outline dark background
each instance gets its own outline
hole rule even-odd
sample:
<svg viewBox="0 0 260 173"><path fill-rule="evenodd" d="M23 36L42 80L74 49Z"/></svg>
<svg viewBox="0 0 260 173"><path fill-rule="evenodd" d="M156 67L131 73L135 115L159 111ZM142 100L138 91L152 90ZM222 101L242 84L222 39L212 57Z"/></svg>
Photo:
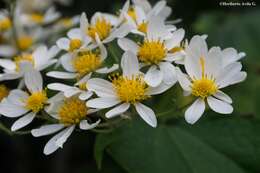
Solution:
<svg viewBox="0 0 260 173"><path fill-rule="evenodd" d="M256 0L257 7L224 7L219 5L220 1L210 0L197 1L185 0L168 0L168 5L172 7L173 11L172 15L170 19L174 19L181 18L183 21L176 26L183 27L186 31L188 39L195 33L204 33L209 34L209 42L223 46L229 46L233 45L237 48L244 47L249 54L249 63L246 68L250 68L250 61L252 64L259 63L259 56L253 61L250 57L254 57L259 48L259 33L255 27L243 23L244 18L255 20L251 23L259 23L260 20L259 15L254 15L259 13L259 4ZM0 131L0 172L17 173L67 173L71 172L76 173L84 172L93 173L97 172L95 163L92 151L95 134L86 132L73 134L64 146L64 148L55 153L50 156L45 156L42 152L44 145L50 137L37 138L33 138L29 135L25 136L10 136ZM117 11L123 4L123 0L76 0L68 7L57 5L57 8L62 12L64 16L72 16L85 11L89 17L96 11L111 12ZM241 22L240 27L243 27L249 35L238 34L231 40L221 34L226 31L236 31L237 27L232 28L233 24L229 30L225 26L229 19L239 23ZM116 164L110 157L106 155L102 173L107 172L110 168L110 164ZM260 75L259 65L251 72ZM247 108L247 113L252 114L255 108ZM244 95L245 101L250 101L254 98ZM10 125L6 118L0 117L3 121ZM243 110L244 103L236 106ZM251 14L258 17L243 17ZM4 8L4 3L1 1L0 6ZM252 86L255 80L250 78ZM155 0L151 0L150 3L155 3ZM241 39L246 40L241 44ZM242 99L238 94L236 97ZM121 168L117 168L119 173ZM248 91L253 89L249 88Z"/></svg>

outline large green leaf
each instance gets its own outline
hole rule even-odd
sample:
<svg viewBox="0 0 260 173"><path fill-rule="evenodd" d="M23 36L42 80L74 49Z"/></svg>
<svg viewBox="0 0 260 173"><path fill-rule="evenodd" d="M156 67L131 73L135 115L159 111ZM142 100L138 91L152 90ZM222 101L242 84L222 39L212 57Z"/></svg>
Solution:
<svg viewBox="0 0 260 173"><path fill-rule="evenodd" d="M169 172L188 173L192 172L197 173L219 172L238 173L260 171L259 159L260 153L260 137L255 134L260 131L260 126L259 121L255 121L244 119L230 119L226 118L214 119L214 117L209 120L201 121L196 125L192 126L182 123L176 123L172 126L168 126L162 125L155 129L149 127L141 121L134 121L116 131L109 135L102 134L98 136L101 145L96 143L96 146L105 148L104 141L110 141L106 150L112 158L128 172L133 173L144 173Z"/></svg>

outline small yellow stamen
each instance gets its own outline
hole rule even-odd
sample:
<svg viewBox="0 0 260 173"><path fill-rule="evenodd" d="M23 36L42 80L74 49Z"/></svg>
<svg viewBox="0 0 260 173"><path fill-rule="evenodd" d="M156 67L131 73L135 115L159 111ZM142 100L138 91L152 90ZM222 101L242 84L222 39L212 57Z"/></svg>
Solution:
<svg viewBox="0 0 260 173"><path fill-rule="evenodd" d="M142 32L143 33L147 33L148 23L146 22L142 22L142 23L138 25L138 31Z"/></svg>
<svg viewBox="0 0 260 173"><path fill-rule="evenodd" d="M200 78L202 79L197 79L193 80L192 85L192 95L199 97L202 97L200 98L204 99L209 96L215 94L217 92L218 88L216 84L214 79L212 79L205 77Z"/></svg>
<svg viewBox="0 0 260 173"><path fill-rule="evenodd" d="M59 120L60 122L61 123L67 126L80 123L80 121L84 119L87 115L88 108L86 106L85 102L81 100L76 97L73 97L66 99L61 107L59 108L58 113L58 114L60 118Z"/></svg>
<svg viewBox="0 0 260 173"><path fill-rule="evenodd" d="M19 38L18 37L17 44L18 48L23 51L28 49L32 46L33 42L33 38L29 36L23 36Z"/></svg>
<svg viewBox="0 0 260 173"><path fill-rule="evenodd" d="M147 64L157 64L163 60L166 56L166 49L164 43L163 43L159 41L153 41L145 40L143 44L140 47L138 51L138 58L143 62Z"/></svg>
<svg viewBox="0 0 260 173"><path fill-rule="evenodd" d="M30 95L27 99L26 102L26 108L31 111L36 113L43 109L48 99L45 91L41 91L39 92L35 92Z"/></svg>
<svg viewBox="0 0 260 173"><path fill-rule="evenodd" d="M1 84L0 87L0 102L6 97L8 96L9 92L9 90L5 85Z"/></svg>
<svg viewBox="0 0 260 173"><path fill-rule="evenodd" d="M69 51L71 52L75 50L80 48L82 44L82 43L80 39L72 39L70 40Z"/></svg>
<svg viewBox="0 0 260 173"><path fill-rule="evenodd" d="M82 76L94 71L101 66L102 62L98 54L88 51L81 55L74 58L72 61L73 66L76 71Z"/></svg>
<svg viewBox="0 0 260 173"><path fill-rule="evenodd" d="M144 81L143 76L140 75L129 77L120 76L117 74L118 75L110 76L110 78L118 96L121 101L134 104L134 103L142 101L148 99L149 97L146 93L148 88L147 84Z"/></svg>
<svg viewBox="0 0 260 173"><path fill-rule="evenodd" d="M33 21L35 23L39 24L43 22L44 18L44 16L42 14L34 13L29 16L32 22Z"/></svg>
<svg viewBox="0 0 260 173"><path fill-rule="evenodd" d="M0 20L0 32L5 31L9 29L10 29L12 24L10 19L8 18L4 18Z"/></svg>
<svg viewBox="0 0 260 173"><path fill-rule="evenodd" d="M108 37L111 31L112 27L111 23L104 18L98 18L96 21L96 23L88 28L87 30L87 34L94 40L97 40L95 39L96 37L96 33L99 36L100 40L103 40Z"/></svg>
<svg viewBox="0 0 260 173"><path fill-rule="evenodd" d="M32 55L30 54L23 54L25 55L18 56L14 58L14 61L16 65L16 71L20 71L20 63L26 61L31 62L34 66L34 60Z"/></svg>

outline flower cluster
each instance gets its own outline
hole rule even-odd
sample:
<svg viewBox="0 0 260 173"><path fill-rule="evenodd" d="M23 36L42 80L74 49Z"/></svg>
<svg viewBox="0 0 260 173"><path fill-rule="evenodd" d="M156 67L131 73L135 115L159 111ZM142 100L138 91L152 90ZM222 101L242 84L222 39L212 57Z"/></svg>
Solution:
<svg viewBox="0 0 260 173"><path fill-rule="evenodd" d="M207 106L214 111L221 114L229 114L233 112L232 99L220 89L244 81L247 74L242 69L240 59L244 57L245 53L239 53L233 48L222 49L218 47L208 48L205 35L195 35L188 41L185 37L184 29L175 27L175 21L166 21L172 11L164 0L157 2L153 7L147 0L128 0L116 15L107 13L97 12L89 19L85 13L71 18L65 18L51 6L51 1L34 0L30 1L16 1L16 7L9 12L2 10L0 14L0 66L2 67L0 91L0 115L11 118L18 118L11 127L11 131L16 131L32 123L34 119L38 119L44 124L39 127L32 126L31 134L36 137L55 134L48 142L44 149L44 154L51 154L63 145L75 129L98 131L100 127L104 127L115 119L124 119L131 116L135 111L149 126L157 127L157 120L155 112L147 105L148 101L170 89L177 84L183 89L184 97L191 95L194 101L186 110L184 116L188 123L193 124L201 117ZM114 50L124 52L119 56L113 54ZM65 36L58 38L64 30L68 32ZM12 81L12 86L8 87L8 81ZM18 81L17 85L13 81Z"/></svg>

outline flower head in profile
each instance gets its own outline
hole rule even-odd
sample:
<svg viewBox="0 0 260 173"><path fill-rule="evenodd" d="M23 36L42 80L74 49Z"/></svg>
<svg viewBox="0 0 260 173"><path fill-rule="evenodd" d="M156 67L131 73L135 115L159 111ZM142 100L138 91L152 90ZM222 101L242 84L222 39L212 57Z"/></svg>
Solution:
<svg viewBox="0 0 260 173"><path fill-rule="evenodd" d="M123 73L124 74L120 75L110 76L111 82L103 79L97 78L93 78L88 81L88 89L94 91L99 98L97 98L87 101L87 106L90 107L101 109L114 107L109 111L105 114L107 118L111 118L119 115L125 112L133 105L138 113L144 121L153 127L157 127L157 120L155 114L152 109L142 104L142 102L148 100L152 95L159 94L165 91L171 87L171 85L162 84L154 88L151 87L145 82L143 74L139 70L139 65L137 57L131 52L125 52L121 60L121 65Z"/></svg>
<svg viewBox="0 0 260 173"><path fill-rule="evenodd" d="M192 95L196 97L196 101L186 110L185 114L185 118L187 122L192 124L196 122L202 115L205 110L206 102L212 110L218 113L223 114L229 114L233 112L233 107L231 106L232 100L228 95L221 91L222 88L244 81L247 75L246 72L241 71L242 67L240 62L235 61L228 63L226 62L230 61L226 55L221 51L219 47L214 47L208 50L207 45L204 39L200 36L194 36L191 40L186 50L186 56L184 64L187 74L182 73L180 69L177 69L177 74L179 82L182 88L183 88L187 95Z"/></svg>
<svg viewBox="0 0 260 173"><path fill-rule="evenodd" d="M126 38L118 39L118 45L125 51L130 51L137 55L138 59L144 66L150 67L145 75L144 79L150 86L155 87L159 85L163 82L167 84L171 84L176 82L175 68L172 64L173 61L177 59L176 52L173 53L172 50L180 46L182 40L184 36L184 30L180 29L174 32L170 32L165 25L163 20L159 17L154 17L148 25L147 34L144 38L143 42L138 44L131 40Z"/></svg>
<svg viewBox="0 0 260 173"><path fill-rule="evenodd" d="M33 121L34 118L36 117L37 113L44 109L47 103L48 99L46 93L46 92L43 88L43 82L41 74L36 70L32 68L31 69L25 73L24 80L26 88L29 91L27 92L19 89L11 90L8 96L5 99L4 98L0 104L0 114L7 117L14 118L21 117L17 120L16 120L14 124L12 125L11 130L14 131L18 130L24 127Z"/></svg>
<svg viewBox="0 0 260 173"><path fill-rule="evenodd" d="M68 97L64 97L63 93L59 93L52 98L47 102L51 105L46 108L46 112L50 115L57 120L57 123L45 125L31 131L32 135L36 137L44 136L56 133L58 133L48 141L44 148L44 154L48 155L54 152L59 148L62 148L64 144L75 129L77 124L81 130L89 130L95 128L100 122L100 120L93 121L93 120L89 115L96 112L98 109L92 109L88 108L83 100L81 100L76 96Z"/></svg>

